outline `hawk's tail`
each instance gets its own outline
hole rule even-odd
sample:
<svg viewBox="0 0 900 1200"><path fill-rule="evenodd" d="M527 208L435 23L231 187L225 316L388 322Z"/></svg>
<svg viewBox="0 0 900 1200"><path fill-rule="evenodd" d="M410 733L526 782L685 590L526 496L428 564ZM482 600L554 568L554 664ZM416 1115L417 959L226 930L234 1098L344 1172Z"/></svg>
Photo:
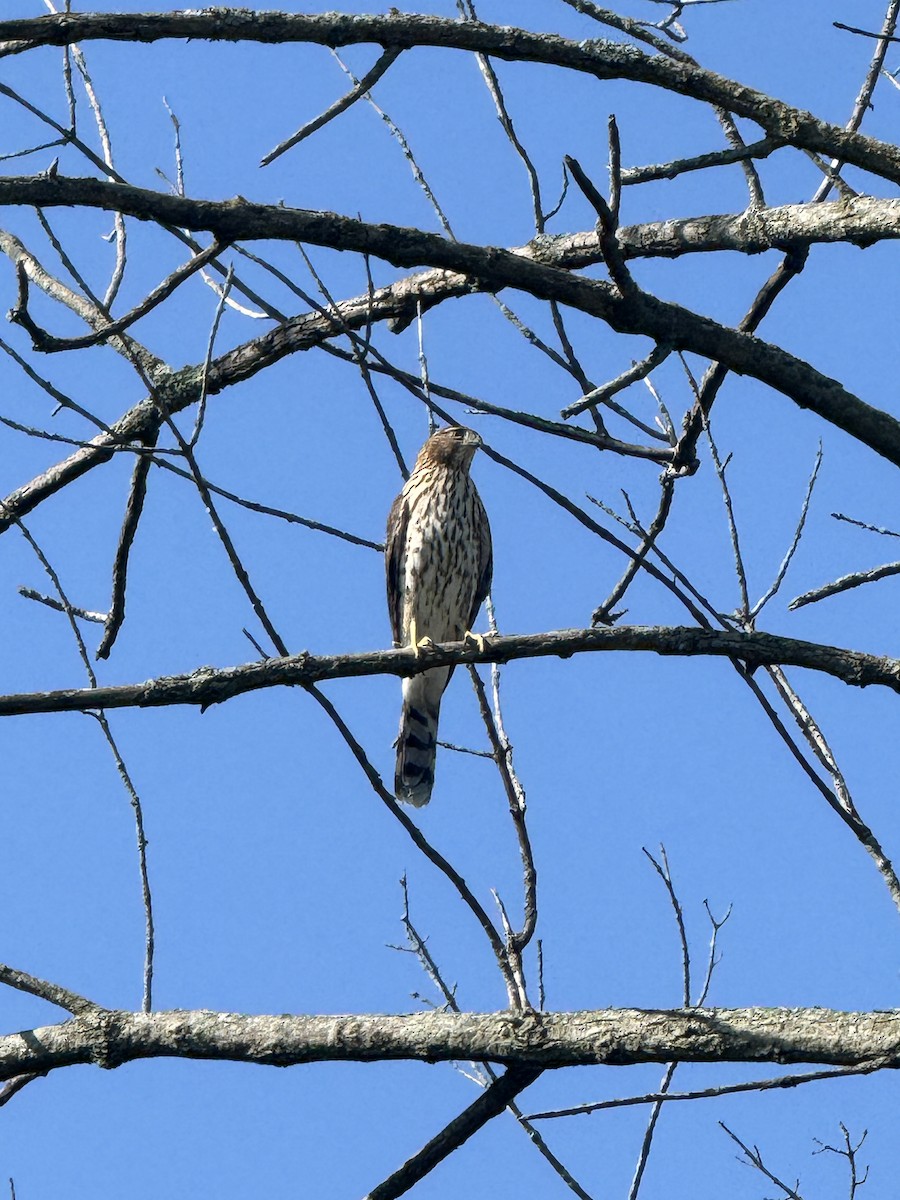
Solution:
<svg viewBox="0 0 900 1200"><path fill-rule="evenodd" d="M435 668L403 682L403 701L398 739L395 779L395 793L398 799L418 807L427 804L430 799L434 780L438 720L441 697L449 679L449 668Z"/></svg>

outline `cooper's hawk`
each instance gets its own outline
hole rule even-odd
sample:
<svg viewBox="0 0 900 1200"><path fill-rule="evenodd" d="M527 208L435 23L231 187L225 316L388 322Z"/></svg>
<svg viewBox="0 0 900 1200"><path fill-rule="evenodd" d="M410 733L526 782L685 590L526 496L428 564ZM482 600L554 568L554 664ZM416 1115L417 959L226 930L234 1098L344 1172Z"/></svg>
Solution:
<svg viewBox="0 0 900 1200"><path fill-rule="evenodd" d="M395 646L419 646L425 638L434 642L459 641L469 632L492 581L492 551L490 529L485 510L469 474L470 463L482 440L474 431L455 425L437 431L423 444L410 477L389 511L386 542L386 574L388 605ZM439 706L453 668L437 667L403 681L403 702L397 748L395 791L397 798L420 807L430 800L434 777Z"/></svg>

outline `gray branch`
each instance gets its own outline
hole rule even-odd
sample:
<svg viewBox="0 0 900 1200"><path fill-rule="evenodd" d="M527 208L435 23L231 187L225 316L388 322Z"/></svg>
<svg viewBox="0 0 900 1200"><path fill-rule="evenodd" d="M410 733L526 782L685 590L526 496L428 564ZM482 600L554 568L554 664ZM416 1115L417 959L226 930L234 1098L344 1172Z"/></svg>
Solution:
<svg viewBox="0 0 900 1200"><path fill-rule="evenodd" d="M900 200L859 196L852 199L823 203L803 203L747 210L738 214L711 214L624 227L617 231L622 251L627 259L643 257L677 257L687 253L703 253L727 251L755 254L772 249L783 251L800 249L815 244L849 243L864 249L879 241L900 239ZM565 247L565 256L570 256L573 248ZM597 237L590 235L595 247ZM596 261L597 249L591 261ZM571 265L564 261L557 265Z"/></svg>
<svg viewBox="0 0 900 1200"><path fill-rule="evenodd" d="M770 136L781 138L795 147L824 154L900 183L900 149L842 128L685 60L646 54L635 47L598 39L575 41L552 34L430 16L396 13L374 16L331 13L313 15L217 8L202 11L132 14L61 14L0 22L0 55L10 55L47 45L67 45L88 40L150 42L172 38L231 42L250 41L279 44L304 42L336 48L356 44L377 44L399 50L428 46L467 51L511 61L534 62L585 73L601 80L622 79L651 85L713 105L755 122Z"/></svg>
<svg viewBox="0 0 900 1200"><path fill-rule="evenodd" d="M645 335L676 350L693 352L768 385L842 429L895 464L900 466L900 421L865 403L838 383L787 351L636 289L624 295L612 284L577 276L504 249L455 242L416 229L365 222L336 214L255 204L239 199L223 202L193 200L99 180L39 176L0 180L0 202L44 207L85 205L193 230L208 229L222 240L285 239L373 255L402 268L426 264L446 268L477 279L481 288L494 292L511 286L541 299L562 303L602 319L618 333ZM18 516L28 508L17 507L26 497L15 497L11 502ZM213 391L213 370L209 371L208 390ZM82 471L93 465L80 460Z"/></svg>
<svg viewBox="0 0 900 1200"><path fill-rule="evenodd" d="M850 1067L880 1059L885 1067L900 1067L900 1012L841 1012L817 1007L665 1010L614 1009L568 1013L450 1013L435 1011L405 1015L250 1015L205 1011L135 1013L102 1009L83 1013L66 1022L0 1037L0 1081L87 1062L108 1069L141 1059L165 1057L214 1061L224 1060L285 1067L310 1062L470 1061L546 1069L582 1065L629 1065L670 1062L817 1063Z"/></svg>
<svg viewBox="0 0 900 1200"><path fill-rule="evenodd" d="M618 232L625 258L648 256L676 256L682 253L720 249L762 250L770 236L772 246L801 245L808 242L849 240L861 245L900 235L900 201L863 198L849 203L789 206L766 210L752 218L747 215L699 217L627 227ZM419 306L424 310L446 300L484 290L480 281L460 273L436 268L402 279L373 293L354 297L339 304L337 315L314 313L291 318L272 330L232 350L210 363L207 392L214 394L249 377L291 353L300 352L329 340L345 329L359 330L370 320L393 322L399 329L415 318ZM51 495L112 456L114 445L143 440L159 420L154 405L145 400L122 416L113 429L5 497L7 512L22 517ZM573 269L596 263L602 258L596 233L582 233L541 237L511 253L551 266ZM162 384L170 413L182 411L199 397L199 368L192 366L168 375ZM0 234L0 248L15 258L26 252L19 242ZM35 283L56 294L43 275L31 273ZM872 409L863 407L863 424L873 430ZM849 396L851 413L859 401ZM0 533L9 525L0 517Z"/></svg>
<svg viewBox="0 0 900 1200"><path fill-rule="evenodd" d="M871 569L847 574L827 584L804 593L789 602L788 609L796 610L808 604L814 603L868 583L875 582L900 573L900 562L894 562Z"/></svg>
<svg viewBox="0 0 900 1200"><path fill-rule="evenodd" d="M853 686L884 686L900 694L900 660L765 633L685 627L619 626L485 638L483 648L463 641L415 651L410 648L331 656L316 656L308 652L220 669L204 667L186 675L162 677L134 684L4 695L0 696L0 716L120 708L194 705L204 708L254 690L282 686L309 686L328 680L384 675L409 677L439 665L478 663L502 663L534 657L569 657L580 652L647 651L667 656L710 656L736 659L752 667L774 665L801 667L822 672Z"/></svg>

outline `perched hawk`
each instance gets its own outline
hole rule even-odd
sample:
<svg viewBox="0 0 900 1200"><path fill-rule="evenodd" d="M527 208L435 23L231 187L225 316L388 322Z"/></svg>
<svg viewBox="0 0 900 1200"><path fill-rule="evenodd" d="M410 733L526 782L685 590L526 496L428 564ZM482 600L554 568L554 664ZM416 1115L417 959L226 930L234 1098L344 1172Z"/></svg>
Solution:
<svg viewBox="0 0 900 1200"><path fill-rule="evenodd" d="M489 521L468 470L481 440L476 432L456 425L437 430L423 445L411 474L389 513L386 541L386 575L388 604L394 642L398 646L417 646L426 638L434 642L459 641L469 632L492 581L492 551ZM451 667L437 667L403 681L403 702L397 748L395 791L397 798L420 807L430 800L434 777L438 720L441 698L452 673Z"/></svg>

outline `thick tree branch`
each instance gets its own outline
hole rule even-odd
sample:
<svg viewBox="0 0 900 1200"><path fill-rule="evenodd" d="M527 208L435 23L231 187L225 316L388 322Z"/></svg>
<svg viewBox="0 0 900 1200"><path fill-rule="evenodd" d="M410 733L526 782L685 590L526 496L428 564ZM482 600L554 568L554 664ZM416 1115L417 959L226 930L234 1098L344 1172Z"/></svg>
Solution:
<svg viewBox="0 0 900 1200"><path fill-rule="evenodd" d="M880 239L900 236L900 201L862 198L849 203L787 206L750 215L712 216L626 227L618 231L625 258L647 255L674 256L687 252L719 249L752 250L766 248L763 243L771 234L773 246L848 239L862 245ZM415 274L370 294L363 294L338 304L339 315L312 313L290 318L278 327L222 355L210 364L208 393L215 394L288 355L326 342L345 329L358 330L371 321L392 321L399 329L415 318L418 306L424 310L446 300L484 289L478 280L457 272L438 269ZM78 477L113 456L112 446L145 438L158 423L158 414L150 401L143 401L117 421L111 435L97 437L91 446L80 450L5 497L6 510L21 517ZM563 268L578 268L602 259L595 232L542 237L511 253ZM192 366L168 375L163 384L169 411L177 414L199 397L199 368ZM14 257L25 251L17 241L0 234L0 246ZM44 276L31 274L33 281L47 287ZM9 525L0 518L0 533Z"/></svg>
<svg viewBox="0 0 900 1200"><path fill-rule="evenodd" d="M900 200L859 196L852 199L821 203L803 203L746 210L738 214L712 214L624 227L617 231L622 251L627 259L646 257L675 257L688 253L727 251L755 254L771 249L794 250L815 244L849 243L864 248L878 241L900 239ZM565 256L572 256L574 247L566 245ZM557 265L576 265L564 260ZM572 238L586 235L565 235Z"/></svg>
<svg viewBox="0 0 900 1200"><path fill-rule="evenodd" d="M820 1008L748 1008L668 1010L615 1009L567 1013L449 1013L437 1011L407 1015L250 1015L205 1011L135 1013L102 1009L85 1013L65 1022L0 1037L0 1081L80 1063L91 1063L107 1069L145 1058L170 1057L284 1066L314 1062L370 1062L400 1060L432 1063L461 1060L546 1069L580 1065L630 1065L655 1062L819 1063L849 1067L881 1059L886 1067L900 1067L900 1012L843 1012Z"/></svg>
<svg viewBox="0 0 900 1200"><path fill-rule="evenodd" d="M493 274L484 254L500 255L496 270L509 273L508 255L549 266L572 270L604 261L595 230L564 234L541 234L522 246L508 250L447 241L443 236L408 227L367 223L330 212L255 203L240 197L225 201L201 200L96 178L42 174L0 178L0 205L43 208L85 206L217 235L223 243L259 239L288 240L372 254L403 268L431 263L436 267L463 272L468 281ZM822 203L802 203L750 210L735 214L709 214L621 227L616 232L625 259L730 251L749 254L803 247L817 243L851 243L865 248L879 241L900 239L900 200L858 195L852 199ZM13 238L0 247L12 256L25 250ZM515 277L500 286L528 287ZM460 282L454 281L458 294L465 294Z"/></svg>
<svg viewBox="0 0 900 1200"><path fill-rule="evenodd" d="M603 319L616 332L645 335L676 350L690 351L716 361L732 371L758 379L842 429L894 463L900 466L900 421L866 403L800 359L749 334L728 328L678 305L660 300L638 289L623 296L613 285L577 276L535 262L508 250L445 240L441 236L403 227L371 224L330 213L254 204L240 199L226 202L197 201L89 178L72 179L37 177L0 180L0 203L34 204L40 207L81 204L191 229L209 229L221 240L232 241L258 237L286 239L373 255L402 268L425 263L470 275L491 292L512 286L542 299L556 301ZM214 391L214 372L210 370L207 390Z"/></svg>
<svg viewBox="0 0 900 1200"><path fill-rule="evenodd" d="M755 122L769 134L800 148L816 151L900 183L900 149L817 119L811 114L681 59L646 54L635 47L599 39L576 42L557 35L414 14L362 15L331 13L313 15L229 9L142 14L63 14L0 22L0 54L16 54L42 45L66 45L87 40L149 42L171 38L235 42L244 40L281 44L306 42L334 48L367 42L398 50L429 46L473 52L510 61L533 62L582 72L600 79L623 79L652 85L716 106Z"/></svg>
<svg viewBox="0 0 900 1200"><path fill-rule="evenodd" d="M566 658L581 652L648 651L667 656L708 656L733 658L754 667L777 664L820 671L853 686L883 686L900 693L900 660L765 633L683 627L620 626L485 638L483 649L464 641L423 649L394 649L347 655L319 656L304 653L221 669L203 667L187 675L163 677L134 684L16 694L0 695L0 716L117 708L195 705L204 708L251 691L278 686L309 686L327 680L381 675L412 676L439 665L471 663L505 663L520 659L552 656Z"/></svg>

